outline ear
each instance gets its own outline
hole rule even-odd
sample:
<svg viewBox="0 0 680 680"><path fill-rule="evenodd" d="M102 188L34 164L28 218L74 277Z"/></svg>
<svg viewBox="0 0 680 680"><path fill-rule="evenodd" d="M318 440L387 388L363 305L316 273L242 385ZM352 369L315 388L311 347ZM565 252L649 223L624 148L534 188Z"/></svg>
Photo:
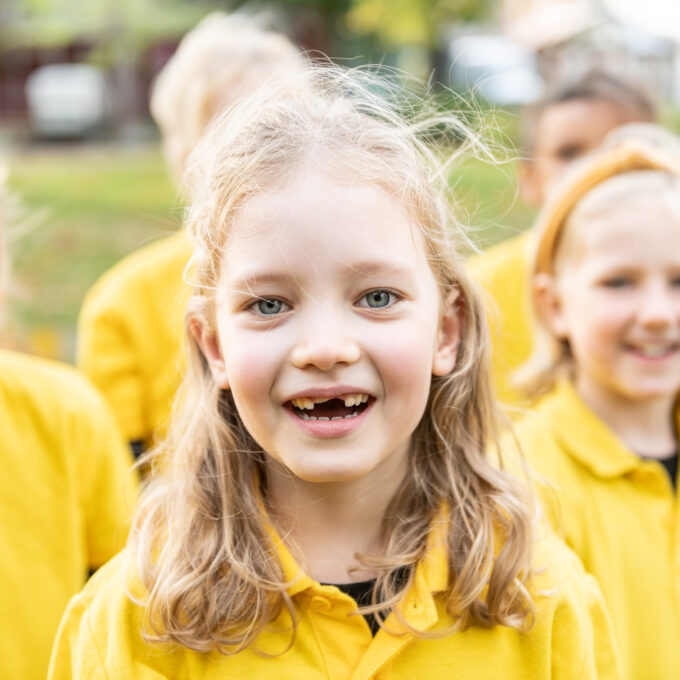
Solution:
<svg viewBox="0 0 680 680"><path fill-rule="evenodd" d="M228 389L229 385L224 358L217 333L211 325L201 316L192 316L189 320L189 325L193 336L200 348L208 364L215 382L220 389Z"/></svg>
<svg viewBox="0 0 680 680"><path fill-rule="evenodd" d="M561 293L555 277L545 273L535 274L532 280L532 293L536 313L553 335L560 339L565 339L567 334L567 325L565 320Z"/></svg>
<svg viewBox="0 0 680 680"><path fill-rule="evenodd" d="M437 334L437 343L434 354L432 366L432 374L436 376L445 376L452 372L456 363L464 311L464 305L458 288L454 288L447 295L445 300Z"/></svg>
<svg viewBox="0 0 680 680"><path fill-rule="evenodd" d="M520 194L524 202L532 206L539 206L542 202L542 194L541 185L537 173L537 168L535 162L528 160L522 160L519 166L519 182Z"/></svg>

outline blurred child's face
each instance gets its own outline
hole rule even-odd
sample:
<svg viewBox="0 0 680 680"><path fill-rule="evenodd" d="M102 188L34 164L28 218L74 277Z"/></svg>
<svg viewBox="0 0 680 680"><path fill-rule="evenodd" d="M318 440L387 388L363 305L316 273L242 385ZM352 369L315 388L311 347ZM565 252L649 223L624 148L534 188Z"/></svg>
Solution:
<svg viewBox="0 0 680 680"><path fill-rule="evenodd" d="M576 384L582 394L587 394L591 403L601 397L631 400L666 399L672 401L680 388L680 216L661 199L649 196L629 201L570 226L577 231L568 235L571 242L564 257L563 270L557 279L557 298L552 324L560 335L568 339L576 367Z"/></svg>
<svg viewBox="0 0 680 680"><path fill-rule="evenodd" d="M522 166L522 190L526 201L537 206L543 203L552 185L560 178L571 163L598 147L610 131L622 124L634 121L629 113L612 103L605 100L593 99L576 99L555 104L546 108L537 120L534 147L531 159Z"/></svg>
<svg viewBox="0 0 680 680"><path fill-rule="evenodd" d="M372 474L379 480L391 471L404 470L411 436L426 407L432 375L447 375L454 367L460 325L453 302L443 312L440 289L428 263L422 232L412 225L403 204L378 186L329 178L317 169L299 174L284 187L252 196L237 213L224 253L216 300L216 337L207 328L197 334L219 386L231 389L239 414L250 433L277 465L308 482L348 481Z"/></svg>

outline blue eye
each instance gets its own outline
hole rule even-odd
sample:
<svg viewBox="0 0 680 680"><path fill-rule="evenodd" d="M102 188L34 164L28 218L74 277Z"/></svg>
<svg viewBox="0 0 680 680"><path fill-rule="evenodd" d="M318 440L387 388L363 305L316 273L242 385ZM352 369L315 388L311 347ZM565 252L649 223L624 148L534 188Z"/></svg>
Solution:
<svg viewBox="0 0 680 680"><path fill-rule="evenodd" d="M367 307L374 309L378 309L387 307L392 304L397 300L397 296L392 292L385 290L374 290L364 295L360 301L360 306Z"/></svg>
<svg viewBox="0 0 680 680"><path fill-rule="evenodd" d="M607 288L617 289L626 287L632 284L632 279L628 277L624 276L617 276L603 281L602 285Z"/></svg>
<svg viewBox="0 0 680 680"><path fill-rule="evenodd" d="M263 298L258 300L254 304L255 309L256 307L258 313L264 316L269 316L278 314L284 311L284 303L280 300L274 298L270 299Z"/></svg>

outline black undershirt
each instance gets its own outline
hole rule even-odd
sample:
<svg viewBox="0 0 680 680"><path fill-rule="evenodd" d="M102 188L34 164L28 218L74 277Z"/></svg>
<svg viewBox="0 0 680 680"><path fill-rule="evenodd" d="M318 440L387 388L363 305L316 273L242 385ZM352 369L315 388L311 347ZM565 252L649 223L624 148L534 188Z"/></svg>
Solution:
<svg viewBox="0 0 680 680"><path fill-rule="evenodd" d="M359 607L371 605L373 589L376 582L376 578L371 580L351 583L337 584L325 584L328 585L333 585L346 594L353 598ZM395 584L398 588L404 586L409 578L410 568L406 566L400 568L396 571L395 578ZM368 624L374 637L380 627L373 613L367 613L363 615Z"/></svg>
<svg viewBox="0 0 680 680"><path fill-rule="evenodd" d="M353 598L359 607L370 605L373 590L376 580L372 580L341 584L332 584L344 593ZM366 613L364 616L371 630L374 637L380 627L373 613Z"/></svg>
<svg viewBox="0 0 680 680"><path fill-rule="evenodd" d="M672 456L663 459L659 459L659 462L664 466L668 473L673 486L677 491L677 484L678 462L678 452L676 451Z"/></svg>
<svg viewBox="0 0 680 680"><path fill-rule="evenodd" d="M144 442L141 440L133 440L128 443L131 449L135 460L141 456L144 452Z"/></svg>
<svg viewBox="0 0 680 680"><path fill-rule="evenodd" d="M646 460L656 460L665 468L670 478L673 488L677 491L678 460L679 460L678 451L665 458L653 458L642 456L640 457Z"/></svg>

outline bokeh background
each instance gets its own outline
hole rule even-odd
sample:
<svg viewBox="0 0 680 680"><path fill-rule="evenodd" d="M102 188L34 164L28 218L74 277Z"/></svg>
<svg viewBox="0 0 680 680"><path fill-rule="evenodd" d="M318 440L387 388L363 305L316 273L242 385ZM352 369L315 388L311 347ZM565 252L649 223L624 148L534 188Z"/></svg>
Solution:
<svg viewBox="0 0 680 680"><path fill-rule="evenodd" d="M5 207L12 267L10 292L2 339L4 345L68 361L73 360L77 314L84 295L99 275L130 251L180 227L184 207L166 173L157 131L148 113L148 90L155 74L170 57L183 34L212 10L256 14L262 23L285 33L304 49L326 54L344 64L383 63L424 79L464 115L473 117L494 142L499 162L465 161L454 174L461 219L480 248L528 227L534 214L516 193L516 162L521 153L521 109L536 100L554 82L596 65L642 83L660 107L663 121L675 130L680 122L680 3L675 0L355 0L284 0L254 3L165 0L0 0L0 156L7 161L12 198ZM461 95L456 98L445 92L445 86Z"/></svg>

